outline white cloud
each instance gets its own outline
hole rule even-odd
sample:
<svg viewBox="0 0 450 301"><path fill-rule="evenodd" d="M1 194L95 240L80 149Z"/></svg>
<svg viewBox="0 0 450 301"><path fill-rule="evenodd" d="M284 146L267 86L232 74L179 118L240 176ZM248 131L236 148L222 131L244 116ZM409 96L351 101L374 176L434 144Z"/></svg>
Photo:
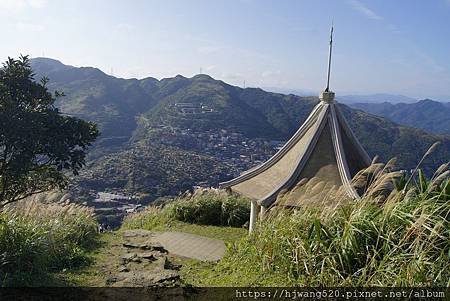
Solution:
<svg viewBox="0 0 450 301"><path fill-rule="evenodd" d="M116 25L116 29L120 31L123 31L128 32L133 30L134 28L134 26L130 24L126 23L120 23Z"/></svg>
<svg viewBox="0 0 450 301"><path fill-rule="evenodd" d="M358 0L348 0L348 2L352 7L353 8L358 11L366 17L370 19L377 20L383 20L383 17L380 16L366 6L361 2Z"/></svg>
<svg viewBox="0 0 450 301"><path fill-rule="evenodd" d="M46 0L28 0L26 1L29 6L35 8L41 8L45 7L48 3L48 1Z"/></svg>
<svg viewBox="0 0 450 301"><path fill-rule="evenodd" d="M392 24L388 24L387 27L390 32L394 34L398 35L402 34L402 31L396 26Z"/></svg>
<svg viewBox="0 0 450 301"><path fill-rule="evenodd" d="M266 60L270 58L267 55L252 49L248 49L237 46L226 45L212 40L189 35L184 36L184 38L191 43L196 43L199 45L195 50L200 53L205 55L216 54L222 54L231 57L239 57L257 59L262 60Z"/></svg>
<svg viewBox="0 0 450 301"><path fill-rule="evenodd" d="M265 78L270 77L279 76L281 73L281 71L279 70L274 71L268 70L263 72L262 72L261 76Z"/></svg>
<svg viewBox="0 0 450 301"><path fill-rule="evenodd" d="M431 56L429 54L422 50L417 48L416 51L417 54L424 64L428 67L431 72L436 73L441 73L446 71L446 69L440 64Z"/></svg>
<svg viewBox="0 0 450 301"><path fill-rule="evenodd" d="M41 25L42 24L24 23L17 23L16 25L16 29L20 31L35 32L41 32L45 30L45 26Z"/></svg>
<svg viewBox="0 0 450 301"><path fill-rule="evenodd" d="M222 72L220 75L220 77L224 80L233 84L235 84L242 83L245 79L244 75L240 73L234 73L226 72Z"/></svg>
<svg viewBox="0 0 450 301"><path fill-rule="evenodd" d="M46 0L0 0L0 10L8 12L16 12L21 11L28 8L41 8L45 7L48 3L48 1Z"/></svg>
<svg viewBox="0 0 450 301"><path fill-rule="evenodd" d="M25 1L17 0L0 0L0 8L1 10L14 11L21 10L26 7L24 6L26 5Z"/></svg>
<svg viewBox="0 0 450 301"><path fill-rule="evenodd" d="M202 54L212 54L217 53L225 49L221 46L215 46L209 45L207 46L201 46L197 48L197 51Z"/></svg>
<svg viewBox="0 0 450 301"><path fill-rule="evenodd" d="M142 67L136 67L127 70L124 75L124 78L143 78L147 76L148 76L148 71L146 68ZM114 71L115 70L110 70L112 71L108 73L111 73L115 76L117 76Z"/></svg>

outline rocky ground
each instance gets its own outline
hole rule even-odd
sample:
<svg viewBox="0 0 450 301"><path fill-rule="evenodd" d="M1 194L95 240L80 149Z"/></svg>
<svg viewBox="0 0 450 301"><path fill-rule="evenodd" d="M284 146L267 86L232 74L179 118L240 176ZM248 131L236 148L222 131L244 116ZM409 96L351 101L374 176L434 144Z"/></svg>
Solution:
<svg viewBox="0 0 450 301"><path fill-rule="evenodd" d="M147 288L170 287L183 287L183 281L180 271L183 263L190 262L215 262L221 258L225 250L224 241L182 232L153 232L139 229L102 234L102 246L98 248L93 256L93 261L90 266L75 273L62 275L68 282L72 282L78 286L113 287L136 287Z"/></svg>
<svg viewBox="0 0 450 301"><path fill-rule="evenodd" d="M180 276L178 272L180 265L172 263L168 252L159 242L154 240L155 234L149 231L141 230L135 230L133 231L127 231L123 233L124 241L122 245L123 252L119 258L115 258L118 262L118 268L116 273L108 277L105 284L109 286L118 287L129 287L180 286Z"/></svg>
<svg viewBox="0 0 450 301"><path fill-rule="evenodd" d="M225 251L224 241L228 243L237 239L247 233L245 229L231 228L206 227L194 225L184 225L173 229L169 228L165 231L156 232L139 229L112 231L101 234L99 245L90 252L88 264L82 268L70 270L64 270L55 275L61 286L73 286L85 288L95 287L106 289L84 290L87 295L94 293L98 296L99 300L198 300L223 300L217 297L224 292L203 289L203 283L208 283L207 279L216 277L214 270L216 262L221 259ZM235 291L231 291L228 295L233 295ZM121 289L107 289L117 287Z"/></svg>

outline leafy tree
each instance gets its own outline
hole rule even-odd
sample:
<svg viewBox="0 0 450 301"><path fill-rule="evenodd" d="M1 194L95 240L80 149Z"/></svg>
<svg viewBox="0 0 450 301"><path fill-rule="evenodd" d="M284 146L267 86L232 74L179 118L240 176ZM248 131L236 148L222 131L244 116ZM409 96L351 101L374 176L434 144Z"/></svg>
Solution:
<svg viewBox="0 0 450 301"><path fill-rule="evenodd" d="M0 210L5 205L27 197L33 194L50 190L56 188L64 188L67 184L67 177L65 171L71 171L75 176L85 163L85 157L87 149L100 133L95 124L77 118L61 115L54 103L57 97L63 96L61 92L50 93L46 86L48 79L44 78L39 82L34 81L34 75L27 56L22 56L18 59L8 58L0 70Z"/></svg>

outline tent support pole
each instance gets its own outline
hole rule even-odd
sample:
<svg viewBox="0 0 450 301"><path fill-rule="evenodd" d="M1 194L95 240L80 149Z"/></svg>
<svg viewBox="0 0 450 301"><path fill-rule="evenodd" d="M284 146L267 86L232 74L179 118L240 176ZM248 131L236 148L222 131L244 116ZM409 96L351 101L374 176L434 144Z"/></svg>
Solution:
<svg viewBox="0 0 450 301"><path fill-rule="evenodd" d="M251 203L250 219L249 228L249 233L251 233L254 229L258 216L260 209L261 206L259 205L258 204L256 200L252 200Z"/></svg>

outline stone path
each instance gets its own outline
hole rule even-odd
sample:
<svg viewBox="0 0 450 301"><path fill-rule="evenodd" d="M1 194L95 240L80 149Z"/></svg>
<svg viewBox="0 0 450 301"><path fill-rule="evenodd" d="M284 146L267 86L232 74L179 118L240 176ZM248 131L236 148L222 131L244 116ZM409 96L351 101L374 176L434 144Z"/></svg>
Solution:
<svg viewBox="0 0 450 301"><path fill-rule="evenodd" d="M177 255L204 261L216 261L221 259L225 252L225 245L222 240L214 239L192 234L179 232L161 232L159 233L155 233L155 240L159 242L171 253Z"/></svg>
<svg viewBox="0 0 450 301"><path fill-rule="evenodd" d="M124 232L118 264L117 272L110 274L106 282L107 285L114 286L127 287L180 286L180 276L178 272L181 266L172 263L177 256L181 256L206 261L217 261L222 257L225 251L225 246L223 241L186 233L178 232L153 232L145 230L130 230Z"/></svg>
<svg viewBox="0 0 450 301"><path fill-rule="evenodd" d="M165 286L178 286L180 279L178 271L180 267L171 264L168 252L161 244L153 240L155 234L149 231L140 230L136 231L128 231L124 233L124 240L122 244L123 252L119 259L118 273L111 275L107 280L107 285L123 287L142 287Z"/></svg>

